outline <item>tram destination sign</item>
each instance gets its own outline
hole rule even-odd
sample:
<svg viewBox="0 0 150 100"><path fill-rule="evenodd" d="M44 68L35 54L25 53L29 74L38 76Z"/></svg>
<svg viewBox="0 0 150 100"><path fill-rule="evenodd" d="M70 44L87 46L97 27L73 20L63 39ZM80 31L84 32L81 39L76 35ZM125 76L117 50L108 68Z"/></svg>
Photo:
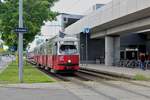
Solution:
<svg viewBox="0 0 150 100"><path fill-rule="evenodd" d="M15 31L17 33L26 33L28 31L27 28L16 28Z"/></svg>

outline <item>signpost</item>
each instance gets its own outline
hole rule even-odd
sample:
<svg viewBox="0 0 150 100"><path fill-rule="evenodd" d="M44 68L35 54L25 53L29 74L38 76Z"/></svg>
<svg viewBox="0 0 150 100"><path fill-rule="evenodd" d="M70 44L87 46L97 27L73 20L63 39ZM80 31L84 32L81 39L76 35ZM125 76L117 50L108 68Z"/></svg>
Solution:
<svg viewBox="0 0 150 100"><path fill-rule="evenodd" d="M18 32L19 32L19 41L18 42L19 46L18 50L19 48L18 54L19 52L19 80L21 84L23 81L23 30L24 32L23 25L23 0L19 0L19 28L15 30Z"/></svg>
<svg viewBox="0 0 150 100"><path fill-rule="evenodd" d="M88 34L90 34L90 28L86 27L85 29L84 27L83 33L87 34L86 35L86 65L88 65Z"/></svg>

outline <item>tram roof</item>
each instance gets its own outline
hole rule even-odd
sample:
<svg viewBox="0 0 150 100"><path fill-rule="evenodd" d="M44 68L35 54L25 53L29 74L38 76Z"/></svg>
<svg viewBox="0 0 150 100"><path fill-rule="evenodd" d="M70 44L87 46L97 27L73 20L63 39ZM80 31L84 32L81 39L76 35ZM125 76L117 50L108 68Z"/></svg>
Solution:
<svg viewBox="0 0 150 100"><path fill-rule="evenodd" d="M51 41L55 42L62 41L77 41L79 40L75 37L71 36L65 36L64 38L58 37L60 36L56 36L52 38L47 41Z"/></svg>

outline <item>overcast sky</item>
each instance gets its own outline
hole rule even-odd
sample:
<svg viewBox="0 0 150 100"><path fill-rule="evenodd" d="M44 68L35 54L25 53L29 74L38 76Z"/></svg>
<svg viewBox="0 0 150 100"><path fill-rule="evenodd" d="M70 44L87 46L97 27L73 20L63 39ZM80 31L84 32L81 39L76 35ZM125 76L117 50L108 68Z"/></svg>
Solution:
<svg viewBox="0 0 150 100"><path fill-rule="evenodd" d="M93 6L91 5L98 4L105 4L113 0L59 0L52 9L52 10L57 11L63 13L79 14L84 14L86 10L90 8L91 7Z"/></svg>

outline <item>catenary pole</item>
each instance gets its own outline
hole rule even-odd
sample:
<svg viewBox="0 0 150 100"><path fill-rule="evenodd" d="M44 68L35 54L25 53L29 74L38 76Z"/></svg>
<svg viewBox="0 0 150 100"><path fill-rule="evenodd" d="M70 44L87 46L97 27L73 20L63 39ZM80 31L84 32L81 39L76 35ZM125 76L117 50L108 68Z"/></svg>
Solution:
<svg viewBox="0 0 150 100"><path fill-rule="evenodd" d="M23 33L21 32L19 32L19 42L18 40L19 48L19 52L18 50L19 56L19 80L21 84L23 81ZM19 0L19 28L23 28L23 0Z"/></svg>

